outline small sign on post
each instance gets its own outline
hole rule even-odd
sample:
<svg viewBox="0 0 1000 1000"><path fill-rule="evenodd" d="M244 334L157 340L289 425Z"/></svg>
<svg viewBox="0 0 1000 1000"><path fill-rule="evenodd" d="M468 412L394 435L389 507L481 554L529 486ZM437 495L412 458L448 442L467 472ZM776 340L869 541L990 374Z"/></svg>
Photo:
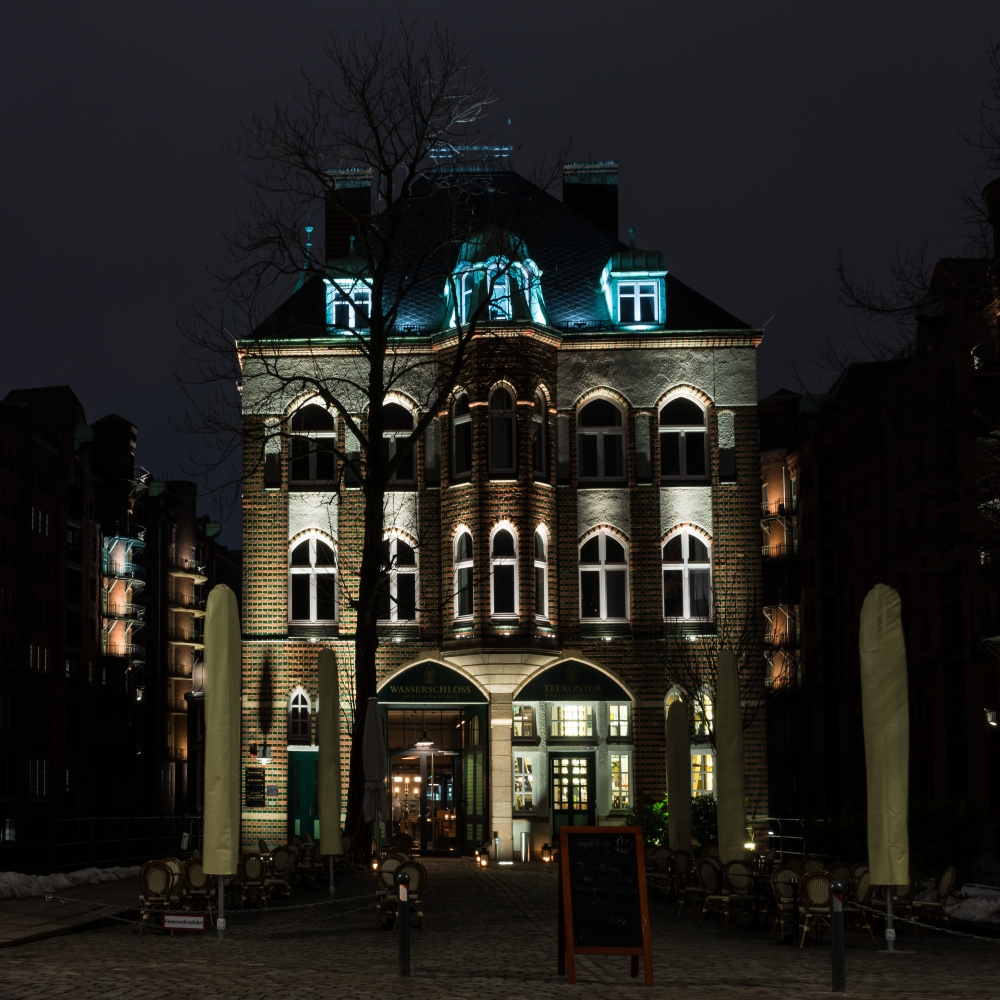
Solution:
<svg viewBox="0 0 1000 1000"><path fill-rule="evenodd" d="M163 913L163 930L178 930L204 932L205 928L205 918L203 914L178 913Z"/></svg>

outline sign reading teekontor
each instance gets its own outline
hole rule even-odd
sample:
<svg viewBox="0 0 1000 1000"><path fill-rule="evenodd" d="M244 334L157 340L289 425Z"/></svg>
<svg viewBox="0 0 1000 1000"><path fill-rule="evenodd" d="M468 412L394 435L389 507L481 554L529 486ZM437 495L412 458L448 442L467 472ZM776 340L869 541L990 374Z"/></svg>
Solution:
<svg viewBox="0 0 1000 1000"><path fill-rule="evenodd" d="M412 666L382 684L378 692L379 704L412 704L416 703L433 704L445 703L462 704L483 704L488 700L476 685L456 671L438 662L428 661Z"/></svg>
<svg viewBox="0 0 1000 1000"><path fill-rule="evenodd" d="M514 701L570 701L574 700L593 701L632 700L624 688L611 676L587 664L572 659L556 664L531 679L514 697Z"/></svg>
<svg viewBox="0 0 1000 1000"><path fill-rule="evenodd" d="M203 914L163 913L163 930L181 930L203 932L205 928L205 918Z"/></svg>

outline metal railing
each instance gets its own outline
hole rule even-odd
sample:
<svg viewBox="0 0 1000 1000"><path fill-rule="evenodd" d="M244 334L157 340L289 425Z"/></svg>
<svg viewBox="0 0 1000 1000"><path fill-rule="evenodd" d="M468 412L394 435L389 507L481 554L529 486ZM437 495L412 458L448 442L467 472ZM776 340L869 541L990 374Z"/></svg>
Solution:
<svg viewBox="0 0 1000 1000"><path fill-rule="evenodd" d="M175 663L171 661L167 665L168 676L172 677L191 678L191 668L190 664Z"/></svg>
<svg viewBox="0 0 1000 1000"><path fill-rule="evenodd" d="M141 660L145 658L145 647L137 644L123 643L108 643L104 645L103 656Z"/></svg>
<svg viewBox="0 0 1000 1000"><path fill-rule="evenodd" d="M200 610L204 610L206 605L206 599L192 596L187 594L172 594L168 596L168 605L187 609Z"/></svg>
<svg viewBox="0 0 1000 1000"><path fill-rule="evenodd" d="M797 513L797 495L796 497L776 499L761 503L761 511L763 516L772 516L791 515Z"/></svg>
<svg viewBox="0 0 1000 1000"><path fill-rule="evenodd" d="M129 603L109 603L105 602L103 612L105 616L114 618L130 620L140 620L144 619L146 607L140 605Z"/></svg>
<svg viewBox="0 0 1000 1000"><path fill-rule="evenodd" d="M134 579L145 580L146 574L146 570L144 566L128 561L105 560L103 566L103 571L104 575L110 576L122 579Z"/></svg>
<svg viewBox="0 0 1000 1000"><path fill-rule="evenodd" d="M793 547L785 543L776 543L772 544L766 544L762 546L761 551L762 558L767 559L781 559L793 554Z"/></svg>
<svg viewBox="0 0 1000 1000"><path fill-rule="evenodd" d="M775 847L779 860L784 860L785 856L805 857L805 839L803 823L800 818L778 817L768 817L768 835L771 845Z"/></svg>
<svg viewBox="0 0 1000 1000"><path fill-rule="evenodd" d="M198 644L203 644L204 640L204 635L194 630L181 628L172 628L167 630L167 638L172 641L193 643Z"/></svg>

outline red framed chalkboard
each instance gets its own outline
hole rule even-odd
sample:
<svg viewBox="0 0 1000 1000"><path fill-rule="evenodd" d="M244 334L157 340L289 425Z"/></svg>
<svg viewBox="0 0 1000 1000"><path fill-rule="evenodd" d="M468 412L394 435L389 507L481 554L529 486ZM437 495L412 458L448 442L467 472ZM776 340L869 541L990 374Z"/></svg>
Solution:
<svg viewBox="0 0 1000 1000"><path fill-rule="evenodd" d="M631 974L637 977L639 957L643 958L646 985L653 985L651 946L642 834L641 827L562 827L560 831L558 942L558 973L566 974L568 983L576 983L575 954L614 954L631 956Z"/></svg>

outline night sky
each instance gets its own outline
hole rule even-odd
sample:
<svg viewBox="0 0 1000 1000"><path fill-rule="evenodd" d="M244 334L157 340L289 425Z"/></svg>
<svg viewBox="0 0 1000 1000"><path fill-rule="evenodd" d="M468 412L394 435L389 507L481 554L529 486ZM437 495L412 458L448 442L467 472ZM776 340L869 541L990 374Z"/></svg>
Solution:
<svg viewBox="0 0 1000 1000"><path fill-rule="evenodd" d="M800 386L789 367L793 361L810 388L823 388L824 373L813 363L819 343L853 324L837 303L836 264L840 249L853 272L883 277L895 247L917 247L926 238L932 259L962 252L956 188L971 174L973 157L957 138L984 98L988 36L1000 37L996 2L810 4L536 3L421 3L402 10L453 29L504 98L493 127L504 138L509 115L521 170L572 138L572 158L619 160L621 236L634 225L639 246L663 249L671 272L752 325L768 324L759 359L759 394ZM2 360L0 396L15 387L70 383L93 421L113 410L139 426L139 462L157 476L180 477L200 442L170 430L170 415L182 419L185 403L171 371L184 365L177 325L212 287L206 270L219 262L224 229L247 193L225 148L237 134L239 120L293 93L300 67L323 72L322 48L330 27L363 32L400 10L399 4L243 3L35 3L7 7L0 39L0 88L4 98L1 221Z"/></svg>

